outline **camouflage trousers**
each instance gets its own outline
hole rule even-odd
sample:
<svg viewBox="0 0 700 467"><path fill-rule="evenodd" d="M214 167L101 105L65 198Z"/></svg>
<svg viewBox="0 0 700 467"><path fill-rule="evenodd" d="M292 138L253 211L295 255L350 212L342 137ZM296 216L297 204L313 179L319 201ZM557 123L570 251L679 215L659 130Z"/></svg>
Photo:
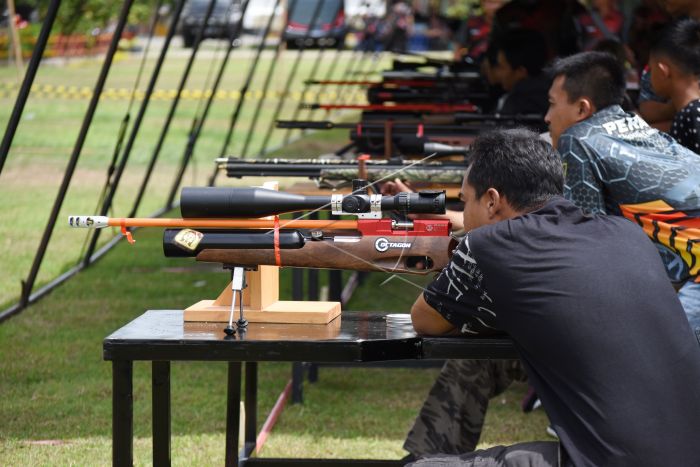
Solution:
<svg viewBox="0 0 700 467"><path fill-rule="evenodd" d="M562 458L559 443L538 441L521 443L509 446L496 446L491 448L457 456L440 456L423 458L407 465L407 467L573 467L571 463Z"/></svg>
<svg viewBox="0 0 700 467"><path fill-rule="evenodd" d="M503 392L514 381L525 381L527 378L519 360L447 360L421 409L413 427L409 432L403 447L416 457L440 454L463 454L474 450L479 440L484 421L489 399Z"/></svg>

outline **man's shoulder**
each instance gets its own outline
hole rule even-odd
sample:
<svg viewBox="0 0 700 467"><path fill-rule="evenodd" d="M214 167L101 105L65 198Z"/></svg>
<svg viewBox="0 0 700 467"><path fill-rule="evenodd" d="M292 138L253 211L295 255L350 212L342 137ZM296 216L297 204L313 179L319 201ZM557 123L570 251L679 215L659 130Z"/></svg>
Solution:
<svg viewBox="0 0 700 467"><path fill-rule="evenodd" d="M487 239L491 242L495 239L500 242L507 244L520 237L527 231L531 231L539 235L542 231L545 224L561 225L563 220L576 223L591 217L584 214L582 210L569 200L558 196L553 198L540 208L516 217L492 224L485 225L471 231L470 236L473 244L478 244L480 240Z"/></svg>
<svg viewBox="0 0 700 467"><path fill-rule="evenodd" d="M558 148L563 155L567 152L567 145L576 147L583 146L597 153L608 152L621 145L628 147L635 151L643 151L648 150L658 153L674 153L678 151L677 144L672 138L647 124L642 118L635 114L626 112L618 106L612 106L595 113L589 118L572 126L564 132L560 138L561 143Z"/></svg>
<svg viewBox="0 0 700 467"><path fill-rule="evenodd" d="M651 127L643 120L635 114L625 112L620 106L615 105L600 110L596 112L590 117L573 125L563 132L563 136L569 136L584 140L600 134L609 135L623 135L630 132L640 130L645 130Z"/></svg>

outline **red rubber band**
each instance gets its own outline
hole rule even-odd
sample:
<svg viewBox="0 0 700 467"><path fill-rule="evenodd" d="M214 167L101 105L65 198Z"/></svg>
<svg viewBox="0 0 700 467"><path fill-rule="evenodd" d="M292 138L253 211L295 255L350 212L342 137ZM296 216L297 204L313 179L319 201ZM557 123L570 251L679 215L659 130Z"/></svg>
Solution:
<svg viewBox="0 0 700 467"><path fill-rule="evenodd" d="M279 241L279 217L274 215L274 226L273 245L274 249L275 261L276 266L281 267L281 261Z"/></svg>
<svg viewBox="0 0 700 467"><path fill-rule="evenodd" d="M420 138L424 136L424 127L422 123L420 124L419 124L417 128L417 132L416 136Z"/></svg>

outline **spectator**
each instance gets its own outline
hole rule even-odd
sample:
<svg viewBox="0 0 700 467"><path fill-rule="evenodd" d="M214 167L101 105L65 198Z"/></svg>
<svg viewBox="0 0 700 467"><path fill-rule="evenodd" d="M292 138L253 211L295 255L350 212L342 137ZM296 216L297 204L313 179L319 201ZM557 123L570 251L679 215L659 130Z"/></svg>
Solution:
<svg viewBox="0 0 700 467"><path fill-rule="evenodd" d="M604 39L620 41L624 22L624 18L622 14L618 9L617 0L592 0L590 8L577 18L582 30L582 50L590 50L600 41Z"/></svg>
<svg viewBox="0 0 700 467"><path fill-rule="evenodd" d="M461 25L455 37L455 49L454 60L461 60L466 59L479 64L487 51L493 20L497 10L507 2L507 0L480 0L481 14L468 17Z"/></svg>
<svg viewBox="0 0 700 467"><path fill-rule="evenodd" d="M404 1L398 1L392 7L385 21L382 31L382 36L384 44L384 49L396 53L404 53L407 51L408 37L413 28L413 16L411 8Z"/></svg>
<svg viewBox="0 0 700 467"><path fill-rule="evenodd" d="M642 75L640 81L639 112L643 119L655 127L663 131L669 131L672 120L675 114L673 105L657 95L652 88L648 69ZM658 0L664 7L669 14L676 18L689 17L700 20L700 3L696 0Z"/></svg>
<svg viewBox="0 0 700 467"><path fill-rule="evenodd" d="M549 80L541 73L547 61L546 44L542 35L535 31L522 29L524 30L512 30L503 35L500 40L494 42L494 47L497 52L496 66L492 71L506 93L500 100L495 112L508 115L523 114L539 114L543 116L547 108L547 94L549 87Z"/></svg>
<svg viewBox="0 0 700 467"><path fill-rule="evenodd" d="M670 131L670 135L683 145L693 151L700 154L700 21L692 19L684 19L673 24L663 32L660 38L652 47L649 65L650 69L652 87L657 95L670 101L676 113L673 119Z"/></svg>

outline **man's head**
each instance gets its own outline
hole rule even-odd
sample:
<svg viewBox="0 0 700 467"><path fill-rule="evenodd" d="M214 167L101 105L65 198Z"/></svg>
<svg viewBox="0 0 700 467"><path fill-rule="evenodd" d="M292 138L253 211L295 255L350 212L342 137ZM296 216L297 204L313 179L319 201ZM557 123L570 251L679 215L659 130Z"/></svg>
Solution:
<svg viewBox="0 0 700 467"><path fill-rule="evenodd" d="M511 218L538 209L553 197L563 193L564 178L561 158L552 147L535 133L525 129L511 129L491 132L478 137L474 142L471 149L471 162L466 173L460 195L464 204L464 230L469 231L480 226Z"/></svg>
<svg viewBox="0 0 700 467"><path fill-rule="evenodd" d="M673 23L663 30L651 48L649 63L652 86L656 94L666 98L670 98L675 84L679 83L683 86L688 79L695 81L700 80L700 21L692 19L685 19Z"/></svg>
<svg viewBox="0 0 700 467"><path fill-rule="evenodd" d="M614 56L601 52L583 52L556 61L550 70L553 81L549 93L549 109L545 117L545 121L549 126L553 144L556 148L560 135L571 126L590 117L597 111L609 106L622 104L625 94L626 86L624 69Z"/></svg>
<svg viewBox="0 0 700 467"><path fill-rule="evenodd" d="M498 39L494 45L496 52L495 72L498 80L506 91L511 91L518 82L526 78L540 75L547 60L547 45L542 35L536 31L519 29L510 31Z"/></svg>

